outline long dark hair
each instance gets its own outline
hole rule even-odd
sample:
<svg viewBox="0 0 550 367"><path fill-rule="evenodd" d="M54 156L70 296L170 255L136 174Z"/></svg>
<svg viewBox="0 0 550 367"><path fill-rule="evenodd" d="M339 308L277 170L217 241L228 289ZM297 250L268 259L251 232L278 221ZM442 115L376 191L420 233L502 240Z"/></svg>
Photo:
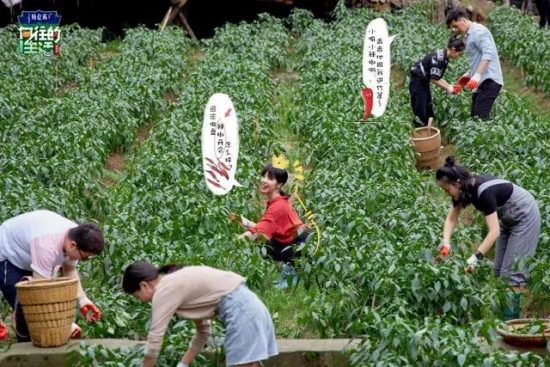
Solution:
<svg viewBox="0 0 550 367"><path fill-rule="evenodd" d="M461 52L465 50L465 46L464 42L460 39L458 38L456 34L453 34L449 40L447 46L447 48L451 49L457 52Z"/></svg>
<svg viewBox="0 0 550 367"><path fill-rule="evenodd" d="M271 163L267 163L263 168L261 173L261 177L263 177L266 173L268 174L268 178L272 180L274 179L278 182L276 183L280 183L283 185L287 182L288 178L288 173L286 169L277 168L272 165ZM279 193L283 196L289 196L289 195L285 193L281 188Z"/></svg>
<svg viewBox="0 0 550 367"><path fill-rule="evenodd" d="M151 264L143 261L137 261L127 267L123 275L122 286L125 293L132 294L140 289L140 282L145 281L151 281L157 278L161 274L168 274L180 270L183 266L176 264L168 264L158 268Z"/></svg>
<svg viewBox="0 0 550 367"><path fill-rule="evenodd" d="M465 168L457 164L453 156L448 156L445 161L445 164L437 170L435 176L437 182L442 181L451 184L458 184L460 195L458 200L452 202L457 206L466 207L472 202L474 191L474 176Z"/></svg>

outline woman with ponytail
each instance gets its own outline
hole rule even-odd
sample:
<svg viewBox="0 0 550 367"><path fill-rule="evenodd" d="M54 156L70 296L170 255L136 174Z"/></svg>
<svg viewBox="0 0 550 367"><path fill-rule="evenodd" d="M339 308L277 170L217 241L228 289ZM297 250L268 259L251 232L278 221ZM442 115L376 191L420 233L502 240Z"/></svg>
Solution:
<svg viewBox="0 0 550 367"><path fill-rule="evenodd" d="M414 116L413 124L417 127L427 126L430 118L435 117L434 112L430 85L433 84L450 94L456 95L460 93L464 84L460 81L455 85L447 83L443 78L450 59L456 59L460 57L466 48L463 41L452 36L446 47L429 53L419 60L411 67L410 74L409 90L411 98L411 104Z"/></svg>
<svg viewBox="0 0 550 367"><path fill-rule="evenodd" d="M288 173L283 164L274 157L275 164L271 163L266 164L262 170L259 188L259 192L267 198L267 207L265 212L261 219L256 223L234 213L230 213L230 220L240 224L247 230L238 238L259 239L266 239L269 243L267 254L275 260L283 262L288 265L292 264L295 256L301 255L293 250L292 246L304 242L309 232L307 228L302 222L293 208L289 196L282 190L282 186L288 181Z"/></svg>
<svg viewBox="0 0 550 367"><path fill-rule="evenodd" d="M224 323L226 331L224 344L227 366L235 366L258 367L260 361L278 354L272 319L266 307L256 295L245 286L245 278L235 273L204 266L190 266L168 265L158 268L146 262L138 261L127 267L124 274L122 284L124 291L142 301L152 303L151 319L143 367L154 367L161 348L165 331L174 314L193 320L196 327L196 332L187 351L183 356L177 367L188 367L205 345L210 334L211 320L216 316Z"/></svg>
<svg viewBox="0 0 550 367"><path fill-rule="evenodd" d="M467 261L467 270L471 272L492 246L496 243L495 249L494 266L495 275L505 279L511 287L518 291L526 284L528 276L528 269L520 260L527 258L535 253L540 233L541 217L537 203L531 194L524 189L506 180L487 175L473 175L466 169L456 163L454 157L447 157L445 164L436 171L436 180L438 184L452 199L452 204L445 221L443 235L443 241L440 247L442 254L446 254L450 249L450 239L457 222L461 210L471 204L484 214L488 229L488 233L473 255ZM513 265L519 262L518 269Z"/></svg>

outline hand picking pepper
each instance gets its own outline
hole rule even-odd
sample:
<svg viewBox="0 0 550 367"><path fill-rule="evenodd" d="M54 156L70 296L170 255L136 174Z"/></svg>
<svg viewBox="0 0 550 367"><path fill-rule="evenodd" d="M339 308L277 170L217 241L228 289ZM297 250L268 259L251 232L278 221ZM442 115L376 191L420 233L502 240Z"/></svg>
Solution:
<svg viewBox="0 0 550 367"><path fill-rule="evenodd" d="M466 87L472 90L476 89L478 87L481 76L479 73L475 73L473 77L470 79L466 85Z"/></svg>
<svg viewBox="0 0 550 367"><path fill-rule="evenodd" d="M448 256L451 249L451 245L448 243L441 243L438 247L439 252L442 257L446 257Z"/></svg>
<svg viewBox="0 0 550 367"><path fill-rule="evenodd" d="M91 301L87 300L83 300L80 304L80 311L82 315L86 320L87 322L98 321L101 317L101 312Z"/></svg>
<svg viewBox="0 0 550 367"><path fill-rule="evenodd" d="M77 324L73 323L71 327L70 339L79 339L81 336L81 329Z"/></svg>
<svg viewBox="0 0 550 367"><path fill-rule="evenodd" d="M470 77L468 73L467 73L463 75L458 79L457 84L458 85L462 87L465 87L468 82L470 81Z"/></svg>

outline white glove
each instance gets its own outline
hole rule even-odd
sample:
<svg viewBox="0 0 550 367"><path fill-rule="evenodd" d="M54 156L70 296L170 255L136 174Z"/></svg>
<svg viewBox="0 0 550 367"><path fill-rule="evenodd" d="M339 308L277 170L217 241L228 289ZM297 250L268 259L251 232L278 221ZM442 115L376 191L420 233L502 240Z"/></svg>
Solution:
<svg viewBox="0 0 550 367"><path fill-rule="evenodd" d="M180 361L176 367L189 367L188 365L183 363L183 362Z"/></svg>
<svg viewBox="0 0 550 367"><path fill-rule="evenodd" d="M88 304L93 304L89 298L87 296L83 295L78 298L78 300L80 308Z"/></svg>
<svg viewBox="0 0 550 367"><path fill-rule="evenodd" d="M476 72L471 78L470 80L473 80L478 83L481 77L480 73L478 73Z"/></svg>
<svg viewBox="0 0 550 367"><path fill-rule="evenodd" d="M472 254L467 260L467 265L470 266L477 266L479 262L479 261L475 254Z"/></svg>
<svg viewBox="0 0 550 367"><path fill-rule="evenodd" d="M248 229L249 228L254 226L254 223L247 219L242 216L241 217L241 223L244 227Z"/></svg>

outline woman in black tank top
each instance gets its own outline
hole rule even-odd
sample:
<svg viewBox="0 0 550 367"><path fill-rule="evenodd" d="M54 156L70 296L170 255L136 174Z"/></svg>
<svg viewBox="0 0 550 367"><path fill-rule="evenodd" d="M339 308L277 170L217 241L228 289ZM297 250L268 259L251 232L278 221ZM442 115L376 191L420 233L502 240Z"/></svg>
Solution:
<svg viewBox="0 0 550 367"><path fill-rule="evenodd" d="M444 226L443 239L440 249L442 255L446 256L450 249L450 239L462 209L471 204L485 215L488 232L484 239L467 261L466 271L473 272L478 263L495 243L495 275L508 281L509 285L516 290L526 285L529 270L519 260L533 255L539 239L541 222L537 203L529 192L511 182L487 175L473 175L465 168L456 164L453 157L447 157L445 165L438 169L436 173L437 184L452 198L452 205L447 215Z"/></svg>

